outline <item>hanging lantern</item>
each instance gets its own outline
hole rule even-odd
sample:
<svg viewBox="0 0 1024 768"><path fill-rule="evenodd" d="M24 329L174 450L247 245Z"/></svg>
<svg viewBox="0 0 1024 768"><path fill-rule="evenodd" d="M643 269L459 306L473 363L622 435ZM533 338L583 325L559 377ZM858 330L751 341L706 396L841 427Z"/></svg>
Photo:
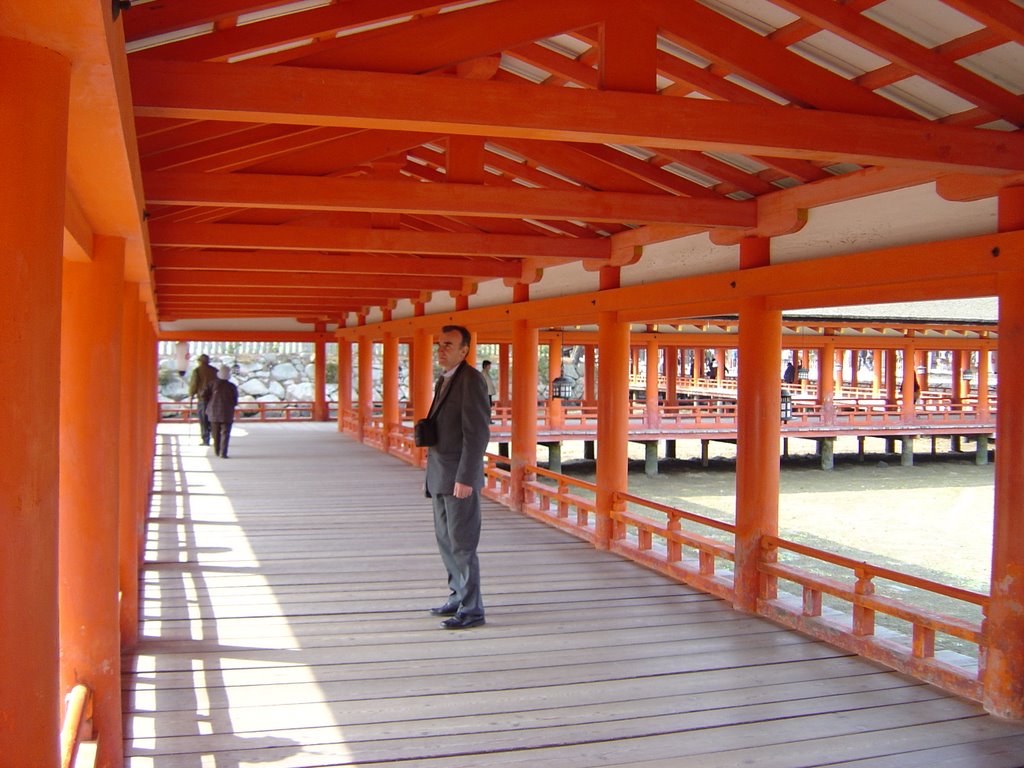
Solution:
<svg viewBox="0 0 1024 768"><path fill-rule="evenodd" d="M559 376L551 382L551 399L572 399L573 395L573 386L572 381L568 378L563 376Z"/></svg>
<svg viewBox="0 0 1024 768"><path fill-rule="evenodd" d="M780 417L782 422L787 422L793 417L793 410L792 395L784 389L781 393L780 412Z"/></svg>
<svg viewBox="0 0 1024 768"><path fill-rule="evenodd" d="M808 368L800 367L797 373L797 379L800 381L805 381L809 380L810 376Z"/></svg>
<svg viewBox="0 0 1024 768"><path fill-rule="evenodd" d="M175 351L175 367L181 377L184 377L187 369L188 360L189 356L188 351L188 343L184 341L177 341Z"/></svg>
<svg viewBox="0 0 1024 768"><path fill-rule="evenodd" d="M975 376L974 372L971 368L967 368L962 371L962 377L963 381L970 383L974 380Z"/></svg>

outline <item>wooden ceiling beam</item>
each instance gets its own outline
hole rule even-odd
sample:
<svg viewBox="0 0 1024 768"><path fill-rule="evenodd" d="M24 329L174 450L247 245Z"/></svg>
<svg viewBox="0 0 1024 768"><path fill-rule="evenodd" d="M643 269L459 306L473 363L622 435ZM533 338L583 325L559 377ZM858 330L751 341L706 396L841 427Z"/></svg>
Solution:
<svg viewBox="0 0 1024 768"><path fill-rule="evenodd" d="M178 251L166 252L154 249L153 268L246 270L265 271L294 271L345 274L458 276L481 279L516 278L522 274L522 260L502 260L491 258L446 258L386 255L382 254L327 254L307 252L225 251Z"/></svg>
<svg viewBox="0 0 1024 768"><path fill-rule="evenodd" d="M451 183L441 184L254 174L213 174L162 172L143 175L147 203L192 206L209 206L321 211L344 210L491 216L501 218L544 218L635 223L681 223L712 227L742 227L754 225L753 203L722 200L683 198L660 194L647 195L612 192L534 190Z"/></svg>
<svg viewBox="0 0 1024 768"><path fill-rule="evenodd" d="M348 1L280 17L271 24L266 23L227 27L206 35L190 38L135 52L133 56L143 58L225 61L233 57L286 43L314 39L334 40L337 32L439 8L445 4L423 0L346 0ZM224 5L259 6L254 2L228 0L176 0L166 5L173 10L177 24L166 13L162 26L168 31L199 23L218 21L231 15L211 12ZM142 23L134 22L127 29L134 40L150 35L140 34ZM211 5L211 11L201 10L195 5ZM279 5L280 1L261 3L265 7ZM162 3L155 3L155 10L161 10ZM135 8L127 17L131 18L136 12ZM150 29L156 28L157 24L149 24ZM140 4L139 11L147 7ZM259 10L255 7L246 10Z"/></svg>
<svg viewBox="0 0 1024 768"><path fill-rule="evenodd" d="M427 131L500 137L608 143L759 154L832 162L839 159L863 165L927 164L944 170L1024 171L1024 135L873 116L849 114L766 105L757 106L642 94L547 88L509 83L370 73L169 62L137 62L132 66L134 103L136 115Z"/></svg>
<svg viewBox="0 0 1024 768"><path fill-rule="evenodd" d="M714 62L720 62L737 74L800 106L883 117L904 118L913 117L908 110L808 60L744 26L692 0L635 0L641 5L639 11L653 14L658 20L663 35L684 48Z"/></svg>
<svg viewBox="0 0 1024 768"><path fill-rule="evenodd" d="M326 287L243 287L212 285L199 285L187 286L172 285L159 287L159 295L166 298L207 297L217 296L227 299L235 297L319 298L333 300L350 300L362 302L368 297L381 299L415 297L419 296L419 292L410 290L368 289L345 289Z"/></svg>
<svg viewBox="0 0 1024 768"><path fill-rule="evenodd" d="M304 272L263 272L211 270L162 269L156 271L155 283L159 286L182 285L216 285L243 287L253 286L313 287L362 288L378 291L383 282L391 290L436 291L461 290L464 282L461 278L426 276L388 276L384 281L378 276L329 274Z"/></svg>
<svg viewBox="0 0 1024 768"><path fill-rule="evenodd" d="M813 0L773 0L774 3L798 15L819 27L850 41L936 84L974 104L981 106L1019 126L1024 125L1024 102L1019 97L956 63L865 16L832 2L824 3ZM1019 20L1024 21L1024 11L1018 11Z"/></svg>
<svg viewBox="0 0 1024 768"><path fill-rule="evenodd" d="M154 222L150 224L150 241L153 247L229 248L306 251L324 251L409 254L443 256L486 256L510 258L545 257L604 261L610 258L611 251L608 239L577 239L536 236L457 232L426 232L402 230L379 230L324 227L223 224L167 224Z"/></svg>
<svg viewBox="0 0 1024 768"><path fill-rule="evenodd" d="M942 0L945 4L974 19L987 27L994 29L1008 41L1014 41L1024 46L1024 9L1017 4L1000 0Z"/></svg>

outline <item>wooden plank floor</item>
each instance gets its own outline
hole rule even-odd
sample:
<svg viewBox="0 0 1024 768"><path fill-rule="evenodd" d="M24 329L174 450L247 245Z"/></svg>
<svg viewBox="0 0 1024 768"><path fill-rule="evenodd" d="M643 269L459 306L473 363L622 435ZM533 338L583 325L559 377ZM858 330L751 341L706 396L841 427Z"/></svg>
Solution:
<svg viewBox="0 0 1024 768"><path fill-rule="evenodd" d="M155 494L143 577L142 642L124 665L126 765L135 768L378 766L477 768L483 766L647 766L953 766L994 768L1024 765L1024 728L990 719L978 706L762 620L488 501L480 550L488 624L462 632L444 632L426 611L447 595L419 470L340 435L332 423L243 424L237 425L230 459L218 460L181 426L162 426L158 438Z"/></svg>

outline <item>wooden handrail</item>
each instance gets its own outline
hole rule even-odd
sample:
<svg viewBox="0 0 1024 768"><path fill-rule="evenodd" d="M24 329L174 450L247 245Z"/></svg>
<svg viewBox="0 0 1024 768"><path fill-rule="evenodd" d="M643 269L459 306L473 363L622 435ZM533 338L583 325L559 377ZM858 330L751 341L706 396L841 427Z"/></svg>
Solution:
<svg viewBox="0 0 1024 768"><path fill-rule="evenodd" d="M762 548L769 552L779 549L783 549L879 578L928 591L985 608L989 601L989 596L968 590L896 571L849 558L775 536L768 535L762 538Z"/></svg>

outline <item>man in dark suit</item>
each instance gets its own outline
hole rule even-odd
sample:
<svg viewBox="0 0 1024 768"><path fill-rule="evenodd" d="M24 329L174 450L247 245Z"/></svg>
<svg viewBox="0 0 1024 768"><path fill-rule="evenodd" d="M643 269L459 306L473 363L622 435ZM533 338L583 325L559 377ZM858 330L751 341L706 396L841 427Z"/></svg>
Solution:
<svg viewBox="0 0 1024 768"><path fill-rule="evenodd" d="M431 614L448 617L440 625L446 629L464 629L484 624L484 609L480 591L480 577L477 550L481 527L480 490L484 485L483 457L490 439L489 428L490 407L486 382L481 372L466 362L471 340L468 330L460 326L444 326L438 340L437 360L444 373L437 383L430 413L437 426L437 443L428 448L425 489L433 504L436 540L448 577L449 596L444 605L431 609Z"/></svg>

